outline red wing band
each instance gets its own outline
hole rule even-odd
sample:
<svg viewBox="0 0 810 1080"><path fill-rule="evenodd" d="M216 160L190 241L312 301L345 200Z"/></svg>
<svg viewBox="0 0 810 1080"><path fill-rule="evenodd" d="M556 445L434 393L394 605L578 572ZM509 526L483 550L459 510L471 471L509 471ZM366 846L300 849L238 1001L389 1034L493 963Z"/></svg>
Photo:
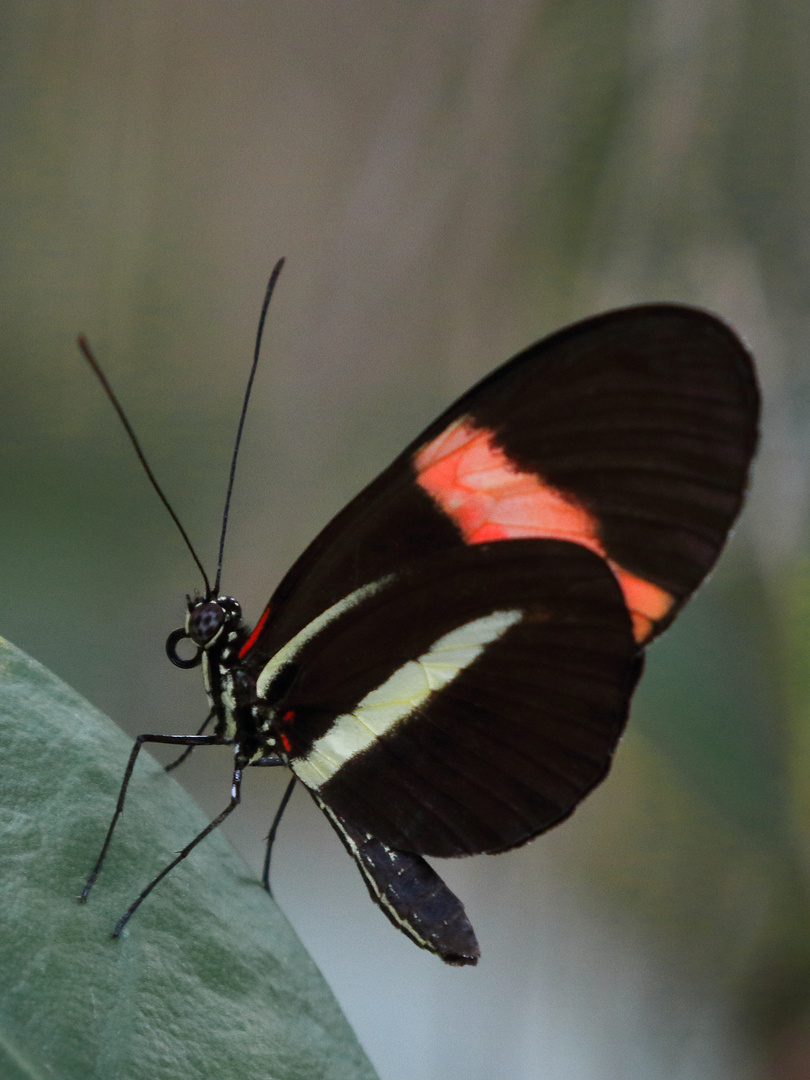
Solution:
<svg viewBox="0 0 810 1080"><path fill-rule="evenodd" d="M674 597L659 587L630 573L609 558L599 537L597 520L582 506L546 483L539 474L520 471L497 444L492 432L476 426L469 417L461 417L413 456L417 481L442 511L454 521L466 543L472 545L518 538L551 538L578 543L604 558L618 579L632 618L635 640L640 644L648 640L656 623L668 614L675 602Z"/></svg>

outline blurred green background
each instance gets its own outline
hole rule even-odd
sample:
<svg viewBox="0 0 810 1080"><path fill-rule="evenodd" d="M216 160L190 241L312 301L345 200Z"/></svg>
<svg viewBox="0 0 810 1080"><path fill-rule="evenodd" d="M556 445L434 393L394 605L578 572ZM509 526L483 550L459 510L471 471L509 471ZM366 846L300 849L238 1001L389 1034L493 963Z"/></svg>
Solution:
<svg viewBox="0 0 810 1080"><path fill-rule="evenodd" d="M810 589L806 472L810 411L810 7L798 0L228 0L101 0L6 0L0 7L0 542L2 633L53 669L130 731L194 731L206 709L198 672L177 672L163 657L164 636L182 621L184 594L200 587L194 568L73 343L85 331L127 409L152 465L209 567L214 560L228 461L264 284L277 257L289 257L272 310L237 482L223 583L255 619L287 565L331 515L457 393L531 340L598 309L655 299L695 302L721 314L743 334L758 358L766 404L762 445L749 504L714 577L651 654L613 775L567 825L523 851L439 866L465 901L484 950L478 970L450 971L397 935L375 908L327 823L299 791L282 828L274 871L277 896L335 990L383 1080L669 1080L810 1077L810 956L808 888L810 805ZM253 866L284 778L258 773L227 833ZM229 754L196 754L180 777L212 815L228 801Z"/></svg>

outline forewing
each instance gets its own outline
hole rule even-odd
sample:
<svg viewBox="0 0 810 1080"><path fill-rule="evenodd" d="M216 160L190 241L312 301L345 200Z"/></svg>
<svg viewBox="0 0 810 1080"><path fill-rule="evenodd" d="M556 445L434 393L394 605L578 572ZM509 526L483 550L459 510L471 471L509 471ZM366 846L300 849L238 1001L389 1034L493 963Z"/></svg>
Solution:
<svg viewBox="0 0 810 1080"><path fill-rule="evenodd" d="M605 558L621 584L638 642L644 643L665 627L715 562L741 506L757 437L758 391L750 357L734 333L714 316L696 309L672 305L650 305L616 311L576 324L529 348L474 387L441 416L327 526L287 573L244 652L267 658L321 612L351 592L432 553L525 537L555 537L579 543Z"/></svg>
<svg viewBox="0 0 810 1080"><path fill-rule="evenodd" d="M278 719L281 740L295 773L339 817L393 849L438 856L503 850L524 842L564 818L607 771L625 721L641 662L620 588L604 560L578 545L550 540L519 540L506 544L481 544L439 553L406 566L323 612L258 673L257 688Z"/></svg>

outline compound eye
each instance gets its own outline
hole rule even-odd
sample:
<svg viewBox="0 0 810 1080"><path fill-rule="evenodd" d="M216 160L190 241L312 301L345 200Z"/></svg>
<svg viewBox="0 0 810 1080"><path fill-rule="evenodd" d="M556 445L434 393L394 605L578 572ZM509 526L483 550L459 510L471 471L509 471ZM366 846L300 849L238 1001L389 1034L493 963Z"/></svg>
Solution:
<svg viewBox="0 0 810 1080"><path fill-rule="evenodd" d="M188 620L188 635L198 646L205 646L215 637L225 622L226 614L222 606L217 601L207 601L196 605L190 612Z"/></svg>

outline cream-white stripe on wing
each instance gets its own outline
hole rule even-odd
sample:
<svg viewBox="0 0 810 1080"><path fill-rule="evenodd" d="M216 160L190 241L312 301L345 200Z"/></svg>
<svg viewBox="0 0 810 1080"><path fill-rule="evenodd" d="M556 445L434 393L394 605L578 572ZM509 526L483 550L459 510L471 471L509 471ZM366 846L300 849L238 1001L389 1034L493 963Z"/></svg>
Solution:
<svg viewBox="0 0 810 1080"><path fill-rule="evenodd" d="M257 678L256 689L258 697L264 697L273 679L284 664L292 660L298 651L313 637L333 620L369 596L376 592L392 578L388 576L358 589L334 604L309 623L283 646L267 663Z"/></svg>
<svg viewBox="0 0 810 1080"><path fill-rule="evenodd" d="M371 746L374 741L411 713L433 693L449 683L475 660L487 645L501 637L523 615L520 610L497 611L463 625L438 639L425 654L401 667L382 684L363 698L352 712L337 717L328 731L314 742L306 757L291 761L292 769L303 783L316 790L334 775L347 760Z"/></svg>

